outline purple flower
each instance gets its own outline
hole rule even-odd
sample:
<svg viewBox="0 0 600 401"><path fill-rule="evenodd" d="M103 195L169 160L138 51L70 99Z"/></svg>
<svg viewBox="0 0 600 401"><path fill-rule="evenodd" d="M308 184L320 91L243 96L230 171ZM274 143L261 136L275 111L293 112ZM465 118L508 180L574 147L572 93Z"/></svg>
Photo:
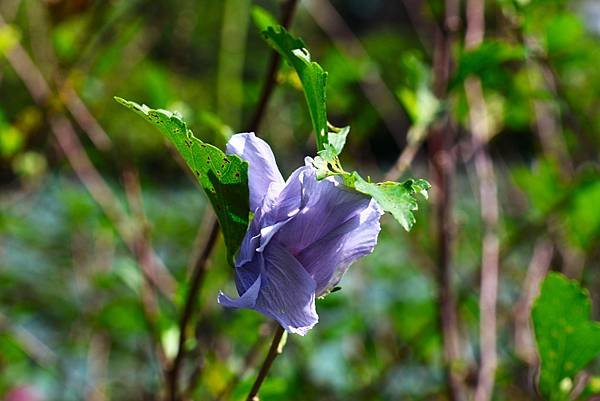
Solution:
<svg viewBox="0 0 600 401"><path fill-rule="evenodd" d="M311 158L306 158L306 165L295 170L286 182L282 178L269 145L251 133L233 135L227 145L227 152L236 154L249 162L249 179L250 207L254 216L238 253L235 265L235 282L240 298L232 299L220 291L217 302L228 307L254 309L277 320L288 332L303 335L318 322L314 299L332 290L353 261L372 252L380 230L379 219L383 212L377 203L369 197L346 188L338 179L331 177L318 182Z"/></svg>

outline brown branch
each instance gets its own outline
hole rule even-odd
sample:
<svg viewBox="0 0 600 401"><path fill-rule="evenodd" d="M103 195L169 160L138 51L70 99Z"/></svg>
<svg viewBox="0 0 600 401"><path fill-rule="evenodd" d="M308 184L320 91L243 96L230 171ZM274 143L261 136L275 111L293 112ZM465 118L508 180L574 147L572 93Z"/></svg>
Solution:
<svg viewBox="0 0 600 401"><path fill-rule="evenodd" d="M128 203L136 220L141 228L141 233L134 243L134 253L137 261L140 266L151 266L153 262L150 236L148 231L147 219L144 210L142 198L142 193L137 172L127 169L123 176L124 188ZM153 286L147 275L143 275L144 279L143 285L141 289L141 298L142 310L162 372L166 372L167 366L167 358L161 343L161 335L158 327L159 307L157 296ZM152 270L148 267L142 269Z"/></svg>
<svg viewBox="0 0 600 401"><path fill-rule="evenodd" d="M9 333L15 342L32 361L45 368L49 368L58 363L58 355L45 344L31 333L20 325L12 324L6 316L0 311L0 333L5 332Z"/></svg>
<svg viewBox="0 0 600 401"><path fill-rule="evenodd" d="M457 369L461 359L461 355L456 300L452 284L452 244L453 240L452 205L451 189L454 170L454 161L451 154L454 138L450 117L446 117L432 126L429 139L430 158L433 171L434 197L434 205L436 220L437 254L438 310L440 329L443 345L444 368L447 381L448 398L452 401L461 401L465 399L465 393L462 373ZM445 15L443 27L436 35L433 61L434 81L434 92L438 99L445 99L447 95L447 88L451 67L451 46L457 29L460 22L458 1L454 0L445 0Z"/></svg>
<svg viewBox="0 0 600 401"><path fill-rule="evenodd" d="M71 81L60 78L60 69L54 49L51 42L49 16L46 4L42 2L37 2L26 8L29 14L30 28L30 33L32 40L32 52L34 61L40 66L45 66L49 76L53 76L58 89L56 92L61 103L64 104L77 123L88 136L94 145L101 150L107 150L111 147L112 143L109 137L92 114L71 85Z"/></svg>
<svg viewBox="0 0 600 401"><path fill-rule="evenodd" d="M258 394L261 386L268 374L275 359L282 351L282 338L285 331L279 324L275 331L275 333L270 348L264 361L259 371L252 387L245 401L259 401Z"/></svg>
<svg viewBox="0 0 600 401"><path fill-rule="evenodd" d="M492 400L497 362L497 318L496 314L499 266L499 248L498 227L499 211L496 179L492 160L487 150L487 142L491 136L490 122L481 81L478 77L468 76L464 84L469 110L469 121L475 155L475 168L479 187L480 207L481 216L484 224L484 232L482 244L482 253L479 309L480 315L479 327L480 347L480 364L475 392L474 401L488 401ZM480 46L485 35L484 0L467 0L467 27L465 35L465 50L473 50Z"/></svg>
<svg viewBox="0 0 600 401"><path fill-rule="evenodd" d="M177 400L179 372L185 351L186 331L194 310L198 295L204 281L205 275L207 268L207 262L217 241L219 231L219 227L216 221L211 225L207 240L199 257L196 262L193 274L190 280L191 284L187 294L185 303L179 323L179 330L178 350L172 365L167 374L167 383L168 399L173 401Z"/></svg>
<svg viewBox="0 0 600 401"><path fill-rule="evenodd" d="M86 105L78 95L75 90L69 82L66 81L60 86L59 93L63 103L66 107L77 123L88 136L94 145L99 149L105 151L109 150L112 146L112 141L104 130L89 110Z"/></svg>
<svg viewBox="0 0 600 401"><path fill-rule="evenodd" d="M525 361L531 366L535 365L537 361L537 355L531 326L530 317L531 309L533 302L539 291L539 286L549 269L553 254L554 248L552 244L549 240L542 238L536 242L523 285L520 298L516 304L514 311L515 323L515 346L517 355Z"/></svg>
<svg viewBox="0 0 600 401"><path fill-rule="evenodd" d="M384 180L395 181L399 180L411 164L415 157L420 147L428 135L424 132L417 134L411 134L411 130L422 129L427 130L424 127L414 126L409 129L409 133L407 135L408 140L406 145L403 149L393 166L386 174ZM417 138L413 140L409 139L412 137Z"/></svg>
<svg viewBox="0 0 600 401"><path fill-rule="evenodd" d="M134 223L125 212L117 198L90 161L69 119L55 110L51 110L48 119L51 130L58 143L76 174L113 224L130 251L135 254L134 241L140 234ZM6 55L9 62L29 91L36 104L43 108L50 108L50 101L53 97L50 87L37 67L20 44L16 44ZM171 301L175 288L175 281L169 273L156 254L152 251L152 265L144 266L143 272L161 292L166 297ZM0 15L0 28L6 24Z"/></svg>

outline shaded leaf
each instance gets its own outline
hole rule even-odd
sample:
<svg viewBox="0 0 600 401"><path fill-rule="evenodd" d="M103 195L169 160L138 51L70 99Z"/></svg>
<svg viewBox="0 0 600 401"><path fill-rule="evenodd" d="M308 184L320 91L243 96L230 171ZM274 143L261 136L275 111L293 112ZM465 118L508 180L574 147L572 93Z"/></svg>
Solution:
<svg viewBox="0 0 600 401"><path fill-rule="evenodd" d="M119 98L114 98L117 102L131 109L156 126L171 141L188 165L205 191L215 211L223 233L228 252L228 259L232 264L233 258L239 247L247 229L249 214L248 163L235 155L227 155L215 146L203 142L195 137L178 114L159 109L155 109Z"/></svg>
<svg viewBox="0 0 600 401"><path fill-rule="evenodd" d="M541 370L539 380L539 387L542 394L549 401L567 400L571 387L567 385L573 382L573 377L600 353L600 323L590 320L591 306L588 292L575 281L569 279L559 273L551 273L546 278L542 286L540 295L536 301L532 310L532 317L541 365Z"/></svg>

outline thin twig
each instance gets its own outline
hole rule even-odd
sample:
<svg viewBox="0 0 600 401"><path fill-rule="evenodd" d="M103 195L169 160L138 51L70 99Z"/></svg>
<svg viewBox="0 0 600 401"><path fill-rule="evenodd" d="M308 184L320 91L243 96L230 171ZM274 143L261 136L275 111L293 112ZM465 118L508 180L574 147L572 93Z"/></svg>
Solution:
<svg viewBox="0 0 600 401"><path fill-rule="evenodd" d="M196 304L199 291L203 284L207 267L207 262L217 241L219 231L219 227L215 220L211 227L206 243L199 257L196 262L193 275L190 281L191 282L179 323L179 336L177 353L169 370L167 376L167 389L169 399L173 401L177 400L179 372L185 351L186 331L190 320L193 314L195 304Z"/></svg>
<svg viewBox="0 0 600 401"><path fill-rule="evenodd" d="M258 338L245 355L242 367L228 382L218 394L215 401L221 401L226 400L248 371L255 363L262 348L266 341L268 334L268 330L261 330Z"/></svg>
<svg viewBox="0 0 600 401"><path fill-rule="evenodd" d="M132 211L133 216L141 227L141 233L134 243L135 255L137 261L140 266L147 266L152 264L152 253L151 242L149 235L146 216L144 211L141 187L137 173L133 170L127 169L123 176L124 188L128 203ZM154 288L147 275L144 275L144 281L141 290L141 299L142 309L159 363L162 371L165 372L167 368L167 359L161 343L160 332L158 327L159 309L158 300Z"/></svg>
<svg viewBox="0 0 600 401"><path fill-rule="evenodd" d="M5 332L9 333L16 343L30 359L42 367L49 369L55 365L57 365L58 359L58 355L39 339L30 332L21 326L10 322L7 316L0 312L0 333Z"/></svg>
<svg viewBox="0 0 600 401"><path fill-rule="evenodd" d="M51 130L73 169L97 203L114 225L124 242L133 254L135 251L134 240L140 235L135 224L125 212L116 196L91 162L77 136L75 129L69 119L60 113L52 113L48 118ZM21 45L17 43L7 53L6 57L14 70L26 86L36 104L43 108L48 108L52 94L50 87L37 67ZM142 270L167 299L172 300L175 288L175 281L153 250L152 257L153 263ZM6 23L0 15L0 28Z"/></svg>
<svg viewBox="0 0 600 401"><path fill-rule="evenodd" d="M386 174L384 180L395 181L399 180L410 165L414 159L420 147L426 138L426 134L415 136L411 135L409 129L409 134L407 134L407 138L416 137L416 140L408 140L406 145L403 149L393 166ZM421 129L414 125L411 129Z"/></svg>
<svg viewBox="0 0 600 401"><path fill-rule="evenodd" d="M259 401L258 394L261 386L267 376L275 358L282 352L281 346L282 338L285 332L282 326L278 325L275 332L272 342L266 357L259 371L252 387L245 401Z"/></svg>
<svg viewBox="0 0 600 401"><path fill-rule="evenodd" d="M487 150L487 142L491 136L489 118L481 81L478 77L468 76L464 84L469 110L469 120L475 152L475 167L479 188L481 216L484 224L484 232L482 244L481 276L479 305L480 317L479 326L480 348L480 364L475 392L474 401L488 401L492 399L497 363L497 319L496 315L499 267L499 248L498 227L499 211L496 179L492 160ZM480 46L483 41L485 31L484 8L484 0L467 0L467 27L465 35L465 50L473 50Z"/></svg>

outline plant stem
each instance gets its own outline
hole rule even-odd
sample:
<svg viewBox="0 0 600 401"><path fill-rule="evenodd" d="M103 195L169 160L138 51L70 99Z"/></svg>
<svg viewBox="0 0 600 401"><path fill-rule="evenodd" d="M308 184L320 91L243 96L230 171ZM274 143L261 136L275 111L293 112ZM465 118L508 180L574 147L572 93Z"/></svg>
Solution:
<svg viewBox="0 0 600 401"><path fill-rule="evenodd" d="M452 283L452 246L454 234L452 218L452 184L454 173L454 159L451 153L454 137L450 116L433 125L429 138L430 159L433 170L433 180L435 191L434 204L437 223L436 231L437 247L438 316L443 345L444 368L447 382L448 399L452 401L461 401L465 399L465 392L462 378L457 369L461 356L456 299ZM447 98L448 84L451 71L451 50L455 35L460 23L460 3L456 0L445 0L445 17L440 30L436 32L433 60L434 90L436 96L442 100Z"/></svg>
<svg viewBox="0 0 600 401"><path fill-rule="evenodd" d="M262 384L267 376L272 365L275 359L282 351L280 347L281 340L284 334L284 330L279 324L276 330L270 347L266 357L263 363L252 387L245 401L259 401L258 393Z"/></svg>
<svg viewBox="0 0 600 401"><path fill-rule="evenodd" d="M167 383L168 399L173 401L177 400L178 384L178 378L181 365L185 351L186 329L193 314L194 306L199 292L204 280L207 267L207 262L216 244L219 232L219 227L215 220L211 227L205 244L195 264L190 287L186 299L183 311L179 323L179 331L178 350L172 365L167 374Z"/></svg>
<svg viewBox="0 0 600 401"><path fill-rule="evenodd" d="M198 255L198 259L194 262L194 267L191 279L191 284L186 299L184 309L179 325L179 345L178 352L174 360L171 368L167 373L167 400L174 401L178 401L178 389L179 373L185 352L184 347L186 336L186 328L189 323L194 310L194 303L202 285L207 268L206 264L208 257L216 244L216 237L218 236L219 228L216 218L214 218L210 225L208 239L201 251ZM267 71L261 96L248 131L257 131L266 113L267 106L276 83L276 74L279 63L279 57L277 52L273 50L269 67ZM288 0L282 7L282 11L281 24L287 28L290 24L297 4L297 0ZM188 389L189 392L194 389Z"/></svg>

